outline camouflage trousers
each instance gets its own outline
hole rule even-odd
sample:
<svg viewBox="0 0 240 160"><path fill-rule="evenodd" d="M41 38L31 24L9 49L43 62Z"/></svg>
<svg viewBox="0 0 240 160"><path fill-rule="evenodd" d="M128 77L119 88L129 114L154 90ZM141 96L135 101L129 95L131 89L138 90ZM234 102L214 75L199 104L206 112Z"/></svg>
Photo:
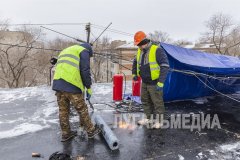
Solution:
<svg viewBox="0 0 240 160"><path fill-rule="evenodd" d="M152 114L154 119L158 113L160 117L161 114L164 114L165 109L163 99L163 92L161 91L157 91L156 89L156 85L151 85L143 83L142 82L141 95L141 99L144 111L144 112L149 120Z"/></svg>
<svg viewBox="0 0 240 160"><path fill-rule="evenodd" d="M78 114L79 114L80 126L83 126L84 128L88 133L93 131L95 128L91 121L91 119L88 112L88 108L84 100L83 94L75 94L66 92L62 92L58 91L56 93L58 105L59 107L59 115L60 125L62 132L63 135L69 134L71 131L70 125L69 122L70 104L71 103L74 107Z"/></svg>

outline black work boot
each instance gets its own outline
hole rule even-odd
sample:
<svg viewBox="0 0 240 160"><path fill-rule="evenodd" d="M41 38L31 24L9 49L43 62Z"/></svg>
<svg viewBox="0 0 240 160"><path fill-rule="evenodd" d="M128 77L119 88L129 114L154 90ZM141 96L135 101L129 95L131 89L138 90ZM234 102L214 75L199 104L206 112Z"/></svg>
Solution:
<svg viewBox="0 0 240 160"><path fill-rule="evenodd" d="M75 137L76 135L77 137L77 131L72 131L68 134L64 135L62 135L62 139L61 142L65 142Z"/></svg>
<svg viewBox="0 0 240 160"><path fill-rule="evenodd" d="M95 128L92 132L88 132L88 137L89 139L93 138L100 133L101 133L101 129L100 131L99 127L95 126Z"/></svg>

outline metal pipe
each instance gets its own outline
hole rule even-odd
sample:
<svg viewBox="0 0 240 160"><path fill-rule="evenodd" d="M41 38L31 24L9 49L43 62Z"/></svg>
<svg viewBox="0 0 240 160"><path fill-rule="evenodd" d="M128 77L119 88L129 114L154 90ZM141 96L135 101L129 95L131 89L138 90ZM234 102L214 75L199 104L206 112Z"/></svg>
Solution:
<svg viewBox="0 0 240 160"><path fill-rule="evenodd" d="M119 149L119 141L115 135L109 127L105 122L100 115L96 115L94 119L96 124L101 130L103 132L101 132L106 141L108 145L111 150L115 150Z"/></svg>

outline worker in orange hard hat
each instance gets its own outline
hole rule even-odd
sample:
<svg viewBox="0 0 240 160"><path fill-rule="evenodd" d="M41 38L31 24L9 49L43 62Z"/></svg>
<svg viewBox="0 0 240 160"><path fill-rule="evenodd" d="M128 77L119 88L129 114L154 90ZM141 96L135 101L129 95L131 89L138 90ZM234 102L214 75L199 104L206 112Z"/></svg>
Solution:
<svg viewBox="0 0 240 160"><path fill-rule="evenodd" d="M164 82L167 76L168 71L169 67L168 59L165 52L160 45L153 44L150 39L148 39L146 34L142 31L138 31L134 36L134 44L138 46L138 51L135 59L134 59L132 68L133 80L137 80L139 76L142 78L141 99L144 110L146 117L138 122L141 125L151 125L151 128L157 128L155 129L161 128L162 124L161 120L161 116L163 116L165 109L163 99L163 92Z"/></svg>

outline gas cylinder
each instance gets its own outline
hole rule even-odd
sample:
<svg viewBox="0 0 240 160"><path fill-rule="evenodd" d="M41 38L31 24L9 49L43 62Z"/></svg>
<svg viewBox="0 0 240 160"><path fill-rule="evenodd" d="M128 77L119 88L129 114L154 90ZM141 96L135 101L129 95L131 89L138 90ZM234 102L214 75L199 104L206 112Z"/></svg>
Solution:
<svg viewBox="0 0 240 160"><path fill-rule="evenodd" d="M140 96L141 94L141 77L138 77L137 81L132 80L132 96Z"/></svg>
<svg viewBox="0 0 240 160"><path fill-rule="evenodd" d="M123 97L123 75L119 74L117 74L113 76L113 100L116 101L121 101Z"/></svg>

